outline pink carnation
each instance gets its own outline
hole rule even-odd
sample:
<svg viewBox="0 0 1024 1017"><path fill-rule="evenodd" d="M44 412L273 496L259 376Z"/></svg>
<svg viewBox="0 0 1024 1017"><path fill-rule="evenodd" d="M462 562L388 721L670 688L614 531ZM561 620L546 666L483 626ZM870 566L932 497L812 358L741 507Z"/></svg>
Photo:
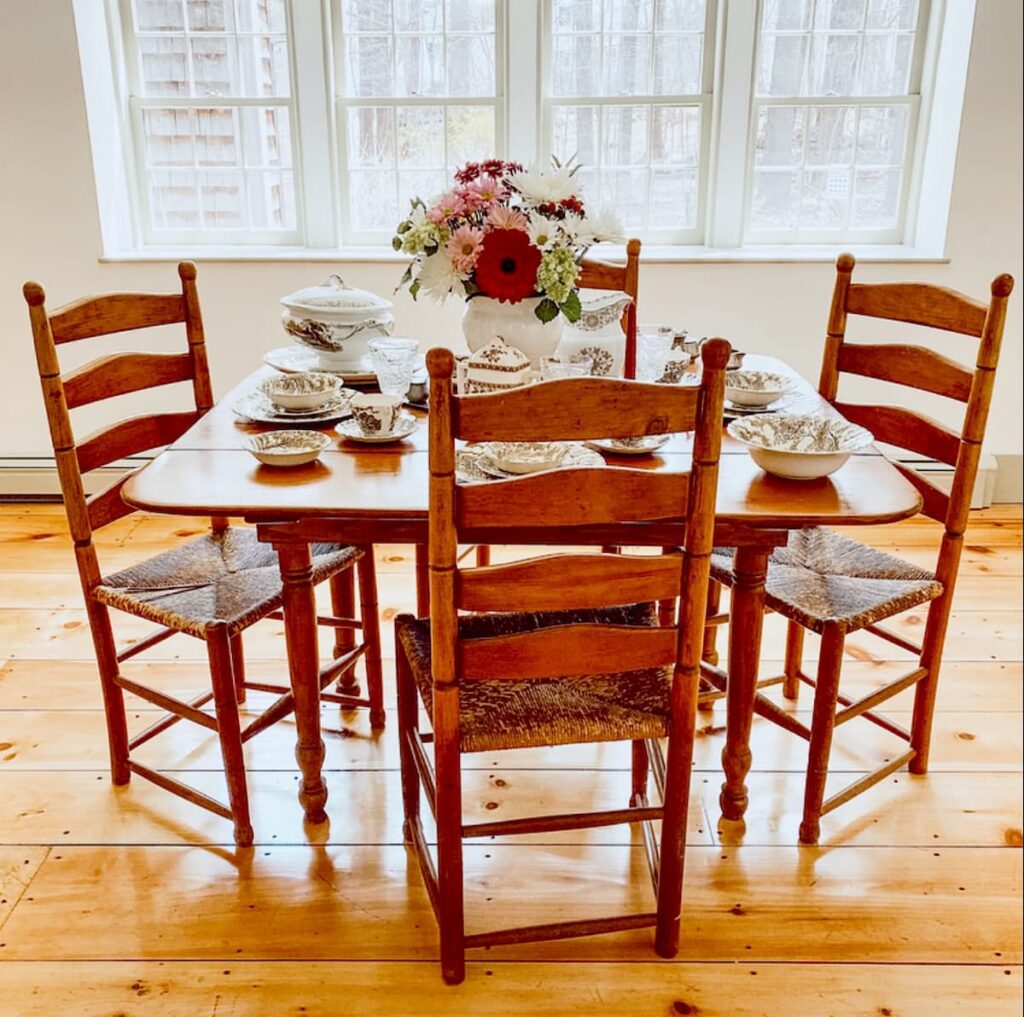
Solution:
<svg viewBox="0 0 1024 1017"><path fill-rule="evenodd" d="M474 196L479 205L491 205L507 196L508 190L504 183L492 177L482 176L470 183L465 190Z"/></svg>
<svg viewBox="0 0 1024 1017"><path fill-rule="evenodd" d="M453 233L446 246L447 253L456 270L462 274L469 274L473 269L479 256L484 235L481 229L467 225L459 228Z"/></svg>
<svg viewBox="0 0 1024 1017"><path fill-rule="evenodd" d="M450 191L438 198L434 204L426 213L426 219L435 224L440 224L454 217L464 214L466 210L465 202L461 194L456 191Z"/></svg>
<svg viewBox="0 0 1024 1017"><path fill-rule="evenodd" d="M528 220L522 212L516 209L501 205L495 205L489 211L486 222L488 226L498 229L516 229L526 232L528 228Z"/></svg>

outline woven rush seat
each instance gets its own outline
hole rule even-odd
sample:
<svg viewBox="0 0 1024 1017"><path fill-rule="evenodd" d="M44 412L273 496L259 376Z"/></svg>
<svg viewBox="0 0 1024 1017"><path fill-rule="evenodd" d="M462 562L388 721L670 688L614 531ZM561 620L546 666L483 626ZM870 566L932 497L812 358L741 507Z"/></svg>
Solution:
<svg viewBox="0 0 1024 1017"><path fill-rule="evenodd" d="M766 603L772 610L820 634L827 623L835 623L849 633L939 597L944 589L933 573L825 528L809 528L790 533L787 547L775 549L770 558L766 581ZM711 577L729 587L735 582L731 548L716 548L712 556Z"/></svg>
<svg viewBox="0 0 1024 1017"><path fill-rule="evenodd" d="M208 534L104 578L93 594L99 602L202 639L211 625L225 623L233 636L282 605L282 585L277 554L273 547L259 542L254 529L230 527L222 531ZM332 544L313 545L313 583L318 583L362 557L362 552L355 548Z"/></svg>
<svg viewBox="0 0 1024 1017"><path fill-rule="evenodd" d="M460 684L461 750L469 752L598 741L664 737L667 733L672 668L655 668L628 672L563 678L518 680L500 679L463 680ZM656 625L657 617L653 604L640 604L599 610L487 614L459 617L460 639L481 638L581 622L626 625ZM430 625L429 618L397 623L397 634L408 656L411 670L429 715L433 721Z"/></svg>

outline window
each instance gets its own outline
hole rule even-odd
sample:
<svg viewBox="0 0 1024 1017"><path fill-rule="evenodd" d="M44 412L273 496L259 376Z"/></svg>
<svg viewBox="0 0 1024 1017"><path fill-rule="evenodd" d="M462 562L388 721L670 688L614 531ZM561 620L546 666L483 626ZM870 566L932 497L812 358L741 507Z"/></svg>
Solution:
<svg viewBox="0 0 1024 1017"><path fill-rule="evenodd" d="M148 241L190 239L202 233L220 242L299 241L293 155L294 105L291 97L289 44L285 0L136 0L127 6L127 72L137 160L142 233Z"/></svg>
<svg viewBox="0 0 1024 1017"><path fill-rule="evenodd" d="M413 197L439 195L451 186L452 172L467 161L489 158L500 148L498 54L503 40L498 32L498 5L492 0L341 0L335 9L335 47L340 163L343 167L342 234L363 241L389 237Z"/></svg>
<svg viewBox="0 0 1024 1017"><path fill-rule="evenodd" d="M101 209L120 204L117 231L122 248L206 243L330 249L386 245L412 197L432 198L448 187L459 164L493 155L529 163L576 157L589 204L614 207L628 232L651 244L729 249L755 245L943 243L974 0L951 4L920 0L107 0L112 10L107 91L89 82L103 67L81 23L92 4L76 4L96 160L107 159L112 136L126 160ZM126 116L112 125L98 95L121 102Z"/></svg>
<svg viewBox="0 0 1024 1017"><path fill-rule="evenodd" d="M921 56L918 0L764 0L758 33L753 118L755 137L747 238L898 241L919 101Z"/></svg>

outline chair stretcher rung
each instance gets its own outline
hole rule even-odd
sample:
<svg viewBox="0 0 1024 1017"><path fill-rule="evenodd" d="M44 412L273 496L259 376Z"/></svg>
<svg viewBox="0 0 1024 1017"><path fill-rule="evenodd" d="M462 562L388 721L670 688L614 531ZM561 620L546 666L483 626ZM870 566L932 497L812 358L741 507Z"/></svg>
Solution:
<svg viewBox="0 0 1024 1017"><path fill-rule="evenodd" d="M180 721L185 718L179 714L170 714L163 717L132 738L129 742L129 749L131 750L139 747ZM212 691L202 694L189 701L189 706L198 709L214 698Z"/></svg>
<svg viewBox="0 0 1024 1017"><path fill-rule="evenodd" d="M919 681L927 674L927 670L923 668L917 668L899 679L852 703L836 713L835 722L838 725L867 712Z"/></svg>
<svg viewBox="0 0 1024 1017"><path fill-rule="evenodd" d="M906 764L916 756L916 750L910 750L846 787L823 803L820 815L825 815L876 784Z"/></svg>
<svg viewBox="0 0 1024 1017"><path fill-rule="evenodd" d="M179 632L175 629L164 627L162 628L115 655L118 662L123 662L155 646Z"/></svg>
<svg viewBox="0 0 1024 1017"><path fill-rule="evenodd" d="M423 791L432 812L436 818L436 794L433 770L422 741L417 731L410 731L406 736L411 753L423 787Z"/></svg>
<svg viewBox="0 0 1024 1017"><path fill-rule="evenodd" d="M480 933L466 936L464 942L466 948L506 945L538 941L567 939L654 926L658 920L655 912L630 915L554 923Z"/></svg>
<svg viewBox="0 0 1024 1017"><path fill-rule="evenodd" d="M183 718L194 722L211 730L217 730L218 725L216 719L196 708L192 705L165 694L149 688L118 674L113 680L116 685L147 701Z"/></svg>
<svg viewBox="0 0 1024 1017"><path fill-rule="evenodd" d="M528 834L591 828L662 819L663 810L659 807L610 810L600 812L552 815L464 825L462 831L463 837L479 837Z"/></svg>
<svg viewBox="0 0 1024 1017"><path fill-rule="evenodd" d="M911 652L920 657L922 650L921 646L911 641L876 624L869 624L864 626L864 630L869 632L876 636Z"/></svg>
<svg viewBox="0 0 1024 1017"><path fill-rule="evenodd" d="M230 820L234 818L229 808L211 797L187 785L168 777L133 760L129 760L129 767L132 772L166 790L226 819Z"/></svg>
<svg viewBox="0 0 1024 1017"><path fill-rule="evenodd" d="M413 819L406 819L405 824L405 834L415 852L430 902L436 918L440 918L438 878L435 865L425 838L421 822L418 816Z"/></svg>

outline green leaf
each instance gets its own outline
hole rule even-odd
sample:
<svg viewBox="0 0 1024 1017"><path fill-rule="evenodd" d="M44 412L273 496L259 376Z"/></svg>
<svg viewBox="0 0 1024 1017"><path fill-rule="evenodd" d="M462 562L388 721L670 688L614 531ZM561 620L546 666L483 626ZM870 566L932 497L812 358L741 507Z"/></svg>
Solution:
<svg viewBox="0 0 1024 1017"><path fill-rule="evenodd" d="M421 287L418 278L410 284L409 288L409 292L413 299L415 300Z"/></svg>
<svg viewBox="0 0 1024 1017"><path fill-rule="evenodd" d="M546 298L540 302L535 310L535 314L541 321L546 323L555 319L559 312L559 307L551 298Z"/></svg>
<svg viewBox="0 0 1024 1017"><path fill-rule="evenodd" d="M412 262L406 268L399 282L398 286L400 287L408 283L412 280Z"/></svg>
<svg viewBox="0 0 1024 1017"><path fill-rule="evenodd" d="M577 290L572 290L566 299L560 306L561 311L567 320L572 323L578 321L581 315L581 304Z"/></svg>

